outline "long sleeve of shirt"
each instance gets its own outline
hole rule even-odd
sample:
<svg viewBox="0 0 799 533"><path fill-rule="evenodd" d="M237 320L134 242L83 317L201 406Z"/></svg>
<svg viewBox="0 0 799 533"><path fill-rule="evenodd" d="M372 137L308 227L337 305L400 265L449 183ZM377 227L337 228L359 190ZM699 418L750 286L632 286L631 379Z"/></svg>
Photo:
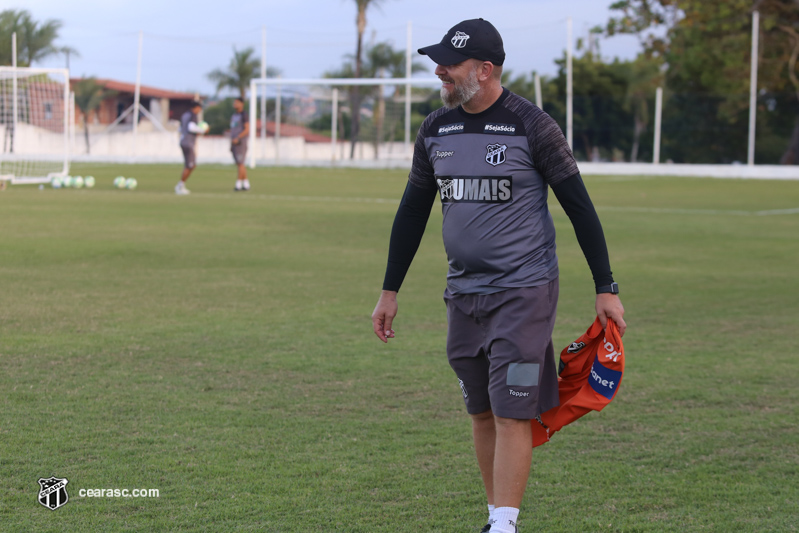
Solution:
<svg viewBox="0 0 799 533"><path fill-rule="evenodd" d="M596 288L611 284L613 280L604 233L596 211L579 173L551 187L556 197L572 223L577 239L592 273Z"/></svg>
<svg viewBox="0 0 799 533"><path fill-rule="evenodd" d="M387 266L382 290L399 291L399 290L421 242L437 192L435 188L426 189L414 185L409 181L397 211L391 233Z"/></svg>

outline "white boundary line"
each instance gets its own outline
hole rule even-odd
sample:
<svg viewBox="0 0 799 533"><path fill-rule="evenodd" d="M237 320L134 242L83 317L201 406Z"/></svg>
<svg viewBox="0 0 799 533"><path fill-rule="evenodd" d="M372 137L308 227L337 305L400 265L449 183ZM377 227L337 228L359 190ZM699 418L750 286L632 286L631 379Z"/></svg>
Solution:
<svg viewBox="0 0 799 533"><path fill-rule="evenodd" d="M318 196L283 195L255 194L251 192L212 193L194 192L188 197L211 198L241 198L282 201L341 203L383 204L394 205L399 204L400 198L348 197ZM799 207L782 209L753 211L737 210L701 209L640 207L622 207L595 205L596 211L663 214L724 216L771 216L799 214ZM138 191L134 192L116 191L92 191L84 190L80 193L89 194L119 194L165 196L175 196L173 192ZM551 209L563 211L558 203L550 204Z"/></svg>
<svg viewBox="0 0 799 533"><path fill-rule="evenodd" d="M799 179L799 166L791 165L732 165L696 164L609 163L577 162L582 176L666 176L699 177L745 179L770 179L793 180Z"/></svg>
<svg viewBox="0 0 799 533"><path fill-rule="evenodd" d="M641 213L664 214L706 215L716 216L720 215L725 216L769 216L799 214L799 208L754 211L736 210L702 209L666 208L626 207L603 206L598 205L594 207L599 211Z"/></svg>
<svg viewBox="0 0 799 533"><path fill-rule="evenodd" d="M595 206L598 211L667 214L712 215L749 216L767 216L799 214L799 207L795 208L756 211L700 209L664 208L626 207L600 206ZM242 193L191 193L197 196L226 197L247 196L255 198L279 201L325 202L348 203L399 204L399 199L359 197L303 196L289 195L273 195ZM554 207L560 207L557 203Z"/></svg>

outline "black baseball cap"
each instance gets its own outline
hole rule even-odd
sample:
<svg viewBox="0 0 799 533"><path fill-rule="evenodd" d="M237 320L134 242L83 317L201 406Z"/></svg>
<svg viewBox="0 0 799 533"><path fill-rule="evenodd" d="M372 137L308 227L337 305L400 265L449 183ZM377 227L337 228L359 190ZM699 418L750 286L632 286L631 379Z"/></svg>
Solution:
<svg viewBox="0 0 799 533"><path fill-rule="evenodd" d="M502 38L494 26L489 22L481 18L461 21L449 30L440 43L418 49L420 54L429 56L435 63L445 66L457 64L470 58L487 61L499 66L504 63L505 55Z"/></svg>

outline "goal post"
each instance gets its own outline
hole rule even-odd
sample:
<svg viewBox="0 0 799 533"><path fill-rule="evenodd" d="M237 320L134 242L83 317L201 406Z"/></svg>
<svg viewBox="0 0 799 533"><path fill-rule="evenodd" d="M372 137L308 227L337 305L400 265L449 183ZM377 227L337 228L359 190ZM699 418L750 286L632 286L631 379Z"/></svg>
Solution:
<svg viewBox="0 0 799 533"><path fill-rule="evenodd" d="M2 139L2 149L0 153L0 182L16 184L48 182L52 176L68 175L69 168L70 96L69 73L67 69L58 69L0 66L0 135Z"/></svg>
<svg viewBox="0 0 799 533"><path fill-rule="evenodd" d="M439 97L441 81L436 78L307 78L301 79L260 78L251 80L249 100L249 120L252 125L249 136L248 163L252 169L258 164L276 164L316 166L327 165L378 167L405 165L411 161L415 133L410 130L418 127L425 116L412 112L412 103L431 102ZM265 99L267 112L265 127L258 128L258 98ZM357 105L357 115L351 111Z"/></svg>

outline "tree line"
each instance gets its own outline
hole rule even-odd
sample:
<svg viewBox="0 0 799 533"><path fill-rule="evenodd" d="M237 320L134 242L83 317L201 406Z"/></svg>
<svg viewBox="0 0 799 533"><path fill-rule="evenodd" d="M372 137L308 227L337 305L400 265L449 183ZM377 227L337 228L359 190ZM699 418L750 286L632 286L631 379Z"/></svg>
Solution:
<svg viewBox="0 0 799 533"><path fill-rule="evenodd" d="M799 77L796 70L799 57L799 2L792 0L620 0L610 5L612 15L605 25L592 29L593 36L609 38L621 34L636 35L642 50L634 60L604 59L596 38L589 45L579 41L573 64L574 94L574 153L580 160L652 161L655 88L664 87L661 159L682 163L730 163L746 161L747 152L752 11L760 11L760 40L755 159L760 164L799 164ZM345 57L341 68L324 74L329 77L404 77L404 53L385 42L363 44L367 11L381 0L356 0L356 53ZM51 54L75 52L72 48L54 46L61 24L57 21L35 22L26 11L7 10L0 13L0 62L10 65L10 33L17 30L21 65L28 65ZM252 48L236 51L227 69L215 69L207 75L217 85L217 92L230 87L244 98L251 79L258 76L259 61ZM564 126L566 111L566 54L556 60L557 75L541 77L543 109ZM502 82L509 89L534 101L534 73L516 73L507 69ZM368 93L370 89L354 86L348 89L349 109L359 109L364 98L372 98L376 107L375 123L380 121L380 95ZM354 143L362 129L360 112L341 117L340 126ZM416 119L439 104L435 96L430 102L413 104ZM97 88L87 83L86 91L95 91L88 102L97 101ZM414 62L414 71L425 69L424 64ZM220 128L224 127L224 113L219 113Z"/></svg>

